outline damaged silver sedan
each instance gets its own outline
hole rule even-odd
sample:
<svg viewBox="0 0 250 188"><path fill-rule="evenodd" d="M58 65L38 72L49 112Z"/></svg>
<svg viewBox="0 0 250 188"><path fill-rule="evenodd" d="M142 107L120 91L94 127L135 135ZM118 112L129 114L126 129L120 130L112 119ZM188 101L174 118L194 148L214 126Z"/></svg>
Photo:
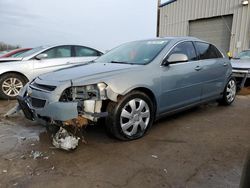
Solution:
<svg viewBox="0 0 250 188"><path fill-rule="evenodd" d="M26 85L20 93L18 97L19 104L25 115L29 119L63 127L74 126L80 128L97 121L101 118L105 118L107 130L114 136L119 139L126 140L132 140L142 137L151 126L155 119L159 118L164 115L179 111L206 102L213 100L217 100L221 103L229 105L234 101L236 92L236 81L231 77L232 71L231 64L215 46L195 38L187 37L173 37L171 38L160 38L149 40L137 41L124 44L110 51L106 54L96 60L84 65L79 65L45 74L38 77Z"/></svg>

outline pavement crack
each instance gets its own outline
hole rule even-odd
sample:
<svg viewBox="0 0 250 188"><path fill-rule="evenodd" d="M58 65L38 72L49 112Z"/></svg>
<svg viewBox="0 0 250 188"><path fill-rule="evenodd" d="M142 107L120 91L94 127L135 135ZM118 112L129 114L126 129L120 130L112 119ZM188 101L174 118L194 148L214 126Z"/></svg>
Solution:
<svg viewBox="0 0 250 188"><path fill-rule="evenodd" d="M185 184L189 183L191 180L197 176L202 168L208 164L211 160L209 159L207 160L203 163L194 169L194 172L185 180Z"/></svg>

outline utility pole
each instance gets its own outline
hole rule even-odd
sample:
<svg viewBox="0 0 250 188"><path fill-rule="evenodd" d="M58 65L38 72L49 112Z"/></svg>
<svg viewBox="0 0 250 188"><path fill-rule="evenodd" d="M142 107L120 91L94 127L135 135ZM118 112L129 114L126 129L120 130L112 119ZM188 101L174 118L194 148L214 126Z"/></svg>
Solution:
<svg viewBox="0 0 250 188"><path fill-rule="evenodd" d="M157 5L157 32L156 36L159 37L159 33L160 19L160 10L161 0L158 0Z"/></svg>

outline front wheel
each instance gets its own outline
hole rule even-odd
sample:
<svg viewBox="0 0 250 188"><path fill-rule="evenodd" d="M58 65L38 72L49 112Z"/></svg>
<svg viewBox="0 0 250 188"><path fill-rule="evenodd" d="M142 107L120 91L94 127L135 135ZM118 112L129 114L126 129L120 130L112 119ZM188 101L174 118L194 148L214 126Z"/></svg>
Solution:
<svg viewBox="0 0 250 188"><path fill-rule="evenodd" d="M5 74L0 77L0 98L5 99L15 99L19 92L26 83L26 81L21 75L13 73L7 73L9 74Z"/></svg>
<svg viewBox="0 0 250 188"><path fill-rule="evenodd" d="M115 137L122 140L132 140L137 139L145 135L148 129L152 126L154 118L154 106L150 98L146 94L139 91L134 91L121 98L117 103L113 102L109 102L107 109L109 115L106 120L106 127L109 133Z"/></svg>
<svg viewBox="0 0 250 188"><path fill-rule="evenodd" d="M222 99L219 100L219 103L223 105L230 105L234 102L236 95L237 87L236 80L233 78L231 78L228 82L224 90Z"/></svg>

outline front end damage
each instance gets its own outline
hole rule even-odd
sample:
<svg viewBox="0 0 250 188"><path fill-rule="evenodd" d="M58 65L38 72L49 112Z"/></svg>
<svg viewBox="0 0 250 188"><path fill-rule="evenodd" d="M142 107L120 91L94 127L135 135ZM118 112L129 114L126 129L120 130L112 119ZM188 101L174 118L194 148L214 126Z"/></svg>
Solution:
<svg viewBox="0 0 250 188"><path fill-rule="evenodd" d="M99 83L83 86L74 86L72 82L65 84L62 86L57 86L39 83L43 81L38 78L37 79L24 87L17 98L18 100L19 106L22 110L26 118L33 121L37 121L48 126L57 126L62 127L68 130L75 130L72 134L76 134L77 130L80 130L90 124L97 122L99 118L105 117L109 114L105 110L103 105L107 100L117 101L118 94L112 91L112 89L104 83Z"/></svg>

